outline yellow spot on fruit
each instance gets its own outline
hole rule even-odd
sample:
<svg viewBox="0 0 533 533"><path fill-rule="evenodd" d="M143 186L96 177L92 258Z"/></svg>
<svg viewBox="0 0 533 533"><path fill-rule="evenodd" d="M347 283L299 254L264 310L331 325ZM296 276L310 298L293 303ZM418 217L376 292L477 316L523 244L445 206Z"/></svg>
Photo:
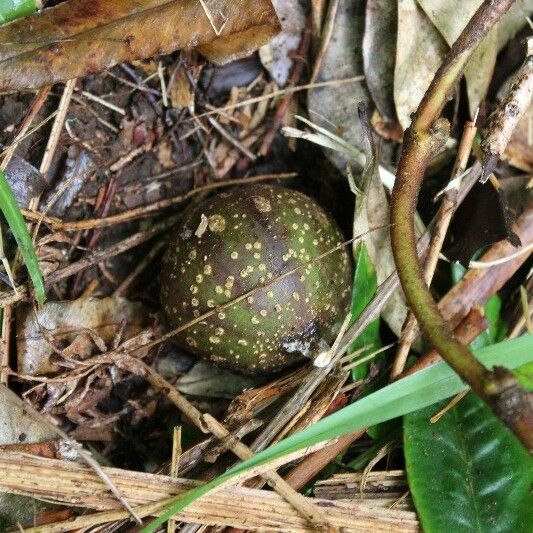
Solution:
<svg viewBox="0 0 533 533"><path fill-rule="evenodd" d="M205 275L211 275L212 273L212 266L210 264L206 264L203 270Z"/></svg>
<svg viewBox="0 0 533 533"><path fill-rule="evenodd" d="M253 201L257 210L263 213L268 212L270 212L272 208L271 207L270 201L266 198L262 196L253 196Z"/></svg>
<svg viewBox="0 0 533 533"><path fill-rule="evenodd" d="M219 285L218 284L215 288L215 292L218 294L222 294L224 291L223 287Z"/></svg>
<svg viewBox="0 0 533 533"><path fill-rule="evenodd" d="M199 304L199 300L196 298L192 298L191 300L191 304L192 306L197 307Z"/></svg>
<svg viewBox="0 0 533 533"><path fill-rule="evenodd" d="M294 292L293 291L292 296L295 301L299 301L300 300L300 296L298 292Z"/></svg>
<svg viewBox="0 0 533 533"><path fill-rule="evenodd" d="M230 254L231 259L235 259L234 260L238 258L238 252L234 251Z"/></svg>
<svg viewBox="0 0 533 533"><path fill-rule="evenodd" d="M210 336L209 338L209 342L213 344L216 344L220 343L221 339L219 337L215 336Z"/></svg>
<svg viewBox="0 0 533 533"><path fill-rule="evenodd" d="M254 315L251 319L252 324L256 324L255 325L259 324L259 319Z"/></svg>
<svg viewBox="0 0 533 533"><path fill-rule="evenodd" d="M209 229L215 233L219 233L224 231L226 227L226 221L224 217L218 214L214 214L209 217L208 220Z"/></svg>
<svg viewBox="0 0 533 533"><path fill-rule="evenodd" d="M265 309L261 309L260 311L260 315L264 317L268 316L267 315L267 311Z"/></svg>
<svg viewBox="0 0 533 533"><path fill-rule="evenodd" d="M198 274L195 279L197 283L201 283L203 280L203 276L202 274Z"/></svg>

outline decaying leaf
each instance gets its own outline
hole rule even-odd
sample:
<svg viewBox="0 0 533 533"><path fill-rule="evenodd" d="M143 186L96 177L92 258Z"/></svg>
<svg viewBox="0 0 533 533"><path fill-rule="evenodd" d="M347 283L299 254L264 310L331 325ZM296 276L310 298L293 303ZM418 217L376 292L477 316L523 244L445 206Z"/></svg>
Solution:
<svg viewBox="0 0 533 533"><path fill-rule="evenodd" d="M473 54L464 72L466 80L470 114L473 118L480 103L484 99L490 83L495 65L498 48L498 30L495 26L481 42ZM453 44L483 0L463 0L459 2L451 2L447 0L417 0L426 14L444 38L449 46Z"/></svg>
<svg viewBox="0 0 533 533"><path fill-rule="evenodd" d="M232 399L246 389L253 388L263 381L256 378L252 378L236 374L205 361L199 361L190 371L179 379L176 383L176 387L180 392L191 395L213 398L221 398Z"/></svg>
<svg viewBox="0 0 533 533"><path fill-rule="evenodd" d="M54 439L56 435L50 428L38 422L20 407L11 401L11 396L2 384L0 388L0 445L43 442ZM0 531L4 531L7 525L14 525L17 521L22 522L31 521L38 508L39 503L31 498L21 497L10 494L0 494Z"/></svg>
<svg viewBox="0 0 533 533"><path fill-rule="evenodd" d="M15 21L0 28L0 91L12 91L34 88L101 71L118 63L170 53L177 49L195 48L214 63L223 63L249 54L263 44L279 30L279 22L269 0L257 0L250 2L243 0L182 0L178 2L165 0L70 0L26 18Z"/></svg>
<svg viewBox="0 0 533 533"><path fill-rule="evenodd" d="M353 228L353 235L365 235L363 241L375 271L378 285L384 282L395 269L388 224L389 216L389 209L387 196L379 175L378 166L378 155L376 147L373 141L367 115L360 110L359 114L362 126L369 143L370 149L361 179L363 189L361 194L357 195ZM390 328L399 336L407 314L407 309L400 290L392 295L389 302L382 312L383 319L387 322ZM370 228L379 228L370 232Z"/></svg>
<svg viewBox="0 0 533 533"><path fill-rule="evenodd" d="M411 122L411 115L416 109L441 63L448 48L445 41L425 14L415 0L398 0L398 27L396 61L394 76L394 98L399 122L405 130Z"/></svg>
<svg viewBox="0 0 533 533"><path fill-rule="evenodd" d="M276 83L281 86L286 84L292 69L293 61L290 54L297 51L300 43L302 32L305 26L306 20L305 12L302 3L298 0L271 0L281 23L282 31L270 40L267 44L260 48L259 52L262 63L269 72Z"/></svg>
<svg viewBox="0 0 533 533"><path fill-rule="evenodd" d="M368 0L366 5L365 28L362 46L363 58L366 83L371 94L374 102L382 117L389 122L394 121L396 117L393 93L395 57L396 52L397 10L395 3L388 0Z"/></svg>
<svg viewBox="0 0 533 533"><path fill-rule="evenodd" d="M31 199L41 194L47 187L47 183L40 172L31 164L16 154L14 154L11 159L5 171L5 175L20 208L24 208L28 207Z"/></svg>
<svg viewBox="0 0 533 533"><path fill-rule="evenodd" d="M82 298L72 301L48 302L35 312L33 308L27 307L19 312L17 319L17 348L19 373L38 375L57 371L58 367L52 356L58 350L67 349L65 356L83 359L95 351L104 349L112 341L120 330L123 339L127 339L141 331L148 319L148 315L142 304L131 302L123 298L108 297L103 299L89 298Z"/></svg>
<svg viewBox="0 0 533 533"><path fill-rule="evenodd" d="M365 139L357 115L357 102L366 102L370 101L370 95L363 83L352 83L336 86L317 88L308 91L308 107L310 118L316 124L330 130L335 127L334 133L341 137L351 145L361 151L366 151ZM335 30L322 61L316 82L328 81L348 78L363 74L363 68L360 43L362 38L364 23L364 4L355 0L347 0L339 3L334 23ZM347 160L346 156L334 151L327 150L326 154L341 171L345 170ZM363 167L356 164L358 172Z"/></svg>

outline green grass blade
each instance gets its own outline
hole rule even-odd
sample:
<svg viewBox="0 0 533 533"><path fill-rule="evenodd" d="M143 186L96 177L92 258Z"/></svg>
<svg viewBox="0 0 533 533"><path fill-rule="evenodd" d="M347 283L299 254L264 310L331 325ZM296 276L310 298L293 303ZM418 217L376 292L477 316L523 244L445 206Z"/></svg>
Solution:
<svg viewBox="0 0 533 533"><path fill-rule="evenodd" d="M440 363L390 384L325 418L308 428L289 437L229 470L225 474L179 498L164 514L143 529L142 533L152 533L169 518L203 495L240 473L316 443L338 437L362 428L377 424L423 408L454 395L467 388L458 376L444 363ZM515 368L533 361L533 334L525 336L484 348L476 352L481 361L489 368L495 365L504 365L509 368Z"/></svg>
<svg viewBox="0 0 533 533"><path fill-rule="evenodd" d="M35 288L36 297L39 303L43 303L45 299L45 292L43 279L42 275L32 241L21 213L15 198L3 172L0 169L0 208L6 219L8 224L14 235L29 273L31 279Z"/></svg>

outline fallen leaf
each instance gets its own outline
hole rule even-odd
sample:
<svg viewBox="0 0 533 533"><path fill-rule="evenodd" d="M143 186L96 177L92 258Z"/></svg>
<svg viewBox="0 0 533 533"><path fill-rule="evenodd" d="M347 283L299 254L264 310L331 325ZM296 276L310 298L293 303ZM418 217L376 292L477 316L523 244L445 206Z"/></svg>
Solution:
<svg viewBox="0 0 533 533"><path fill-rule="evenodd" d="M31 164L16 154L14 154L11 159L5 171L5 175L20 208L27 208L32 198L38 196L47 188L48 184L45 180L40 172Z"/></svg>
<svg viewBox="0 0 533 533"><path fill-rule="evenodd" d="M246 389L256 387L265 380L243 376L218 367L205 361L199 361L187 374L178 379L176 383L176 387L181 393L197 396L213 398L221 398L232 399Z"/></svg>
<svg viewBox="0 0 533 533"><path fill-rule="evenodd" d="M366 244L366 249L376 272L378 286L385 281L395 268L388 225L389 215L389 205L387 196L378 174L374 173L369 185L366 195L357 197L356 202L356 214L353 225L353 236L365 234L362 242ZM393 332L399 336L407 314L407 309L401 291L397 290L393 294L381 314ZM370 232L370 228L379 228Z"/></svg>
<svg viewBox="0 0 533 533"><path fill-rule="evenodd" d="M53 302L46 303L35 313L31 307L22 308L17 315L17 343L18 369L21 373L39 375L57 371L58 367L53 361L51 356L56 353L49 342L53 338L56 348L72 346L66 354L82 356L89 353L87 334L90 338L93 352L106 346L99 341L108 344L114 340L115 335L121 330L124 339L127 339L140 332L146 323L147 313L142 304L131 302L123 298L108 297L103 299L89 298L82 298L73 301ZM124 330L121 329L124 321Z"/></svg>
<svg viewBox="0 0 533 533"><path fill-rule="evenodd" d="M397 18L398 12L395 3L388 0L368 0L366 5L365 28L362 46L365 80L374 102L379 112L389 123L396 119L393 90L394 82L394 71L396 48Z"/></svg>
<svg viewBox="0 0 533 533"><path fill-rule="evenodd" d="M485 98L493 74L498 48L498 30L496 25L483 39L475 50L464 71L466 81L470 115L473 119L480 104ZM481 4L483 0L464 0L453 2L446 0L418 0L419 4L449 45L450 46L454 43L470 19Z"/></svg>
<svg viewBox="0 0 533 533"><path fill-rule="evenodd" d="M249 54L263 44L279 30L279 23L269 0L206 0L202 3L196 0L182 0L178 2L165 0L71 0L0 27L0 41L5 45L0 48L0 91L11 91L35 88L98 72L122 62L166 54L178 49L194 48L215 63L223 63Z"/></svg>
<svg viewBox="0 0 533 533"><path fill-rule="evenodd" d="M334 133L341 137L351 145L361 151L366 151L365 141L356 107L358 102L369 102L370 98L368 91L363 83L351 83L342 85L310 89L308 93L308 109L311 121L329 130L335 129ZM362 3L355 0L347 0L339 3L334 22L335 29L322 61L316 81L321 82L348 78L363 74L363 63L361 54L354 51L360 50L364 26L364 11ZM344 172L348 158L337 151L326 150L326 154L340 170ZM362 165L355 164L358 171L362 169Z"/></svg>
<svg viewBox="0 0 533 533"><path fill-rule="evenodd" d="M298 0L271 0L281 24L282 31L271 39L267 44L260 48L259 53L263 65L269 72L276 83L283 87L287 82L292 69L293 61L291 54L297 52L300 42L302 33L304 29L306 21L306 17L303 4Z"/></svg>
<svg viewBox="0 0 533 533"><path fill-rule="evenodd" d="M2 384L0 388L0 445L43 442L55 439L57 435L47 426L31 417L25 410L11 400L11 395ZM0 530L4 532L3 526L13 525L17 522L29 522L38 508L43 507L40 503L30 498L0 493Z"/></svg>
<svg viewBox="0 0 533 533"><path fill-rule="evenodd" d="M533 11L533 5L531 0L515 0L505 15L503 16L498 25L498 51L500 51L518 32L521 28L527 24L527 17L531 18Z"/></svg>
<svg viewBox="0 0 533 533"><path fill-rule="evenodd" d="M187 76L184 65L178 65L170 80L168 88L168 93L173 108L179 109L188 108L194 105L194 93L192 89L191 84Z"/></svg>
<svg viewBox="0 0 533 533"><path fill-rule="evenodd" d="M416 0L398 0L398 27L396 61L394 76L394 97L398 119L403 128L407 129L411 122L411 114L415 112L420 102L443 59L448 49L445 41L417 3Z"/></svg>

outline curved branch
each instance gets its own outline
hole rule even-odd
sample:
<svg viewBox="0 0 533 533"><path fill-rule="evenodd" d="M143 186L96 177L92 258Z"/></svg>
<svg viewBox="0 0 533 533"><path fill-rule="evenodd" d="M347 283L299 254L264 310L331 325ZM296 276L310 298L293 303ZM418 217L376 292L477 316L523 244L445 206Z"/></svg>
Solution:
<svg viewBox="0 0 533 533"><path fill-rule="evenodd" d="M448 122L438 118L468 60L478 44L510 6L514 0L493 0L484 2L477 11L452 47L436 74L415 115L411 126L406 132L391 202L391 236L394 255L399 277L407 300L424 333L442 357L506 424L529 449L533 448L533 400L520 388L511 372L501 367L490 372L476 359L468 347L456 340L450 327L441 315L426 285L416 252L416 245L413 218L426 167L435 151L444 143L448 135Z"/></svg>

